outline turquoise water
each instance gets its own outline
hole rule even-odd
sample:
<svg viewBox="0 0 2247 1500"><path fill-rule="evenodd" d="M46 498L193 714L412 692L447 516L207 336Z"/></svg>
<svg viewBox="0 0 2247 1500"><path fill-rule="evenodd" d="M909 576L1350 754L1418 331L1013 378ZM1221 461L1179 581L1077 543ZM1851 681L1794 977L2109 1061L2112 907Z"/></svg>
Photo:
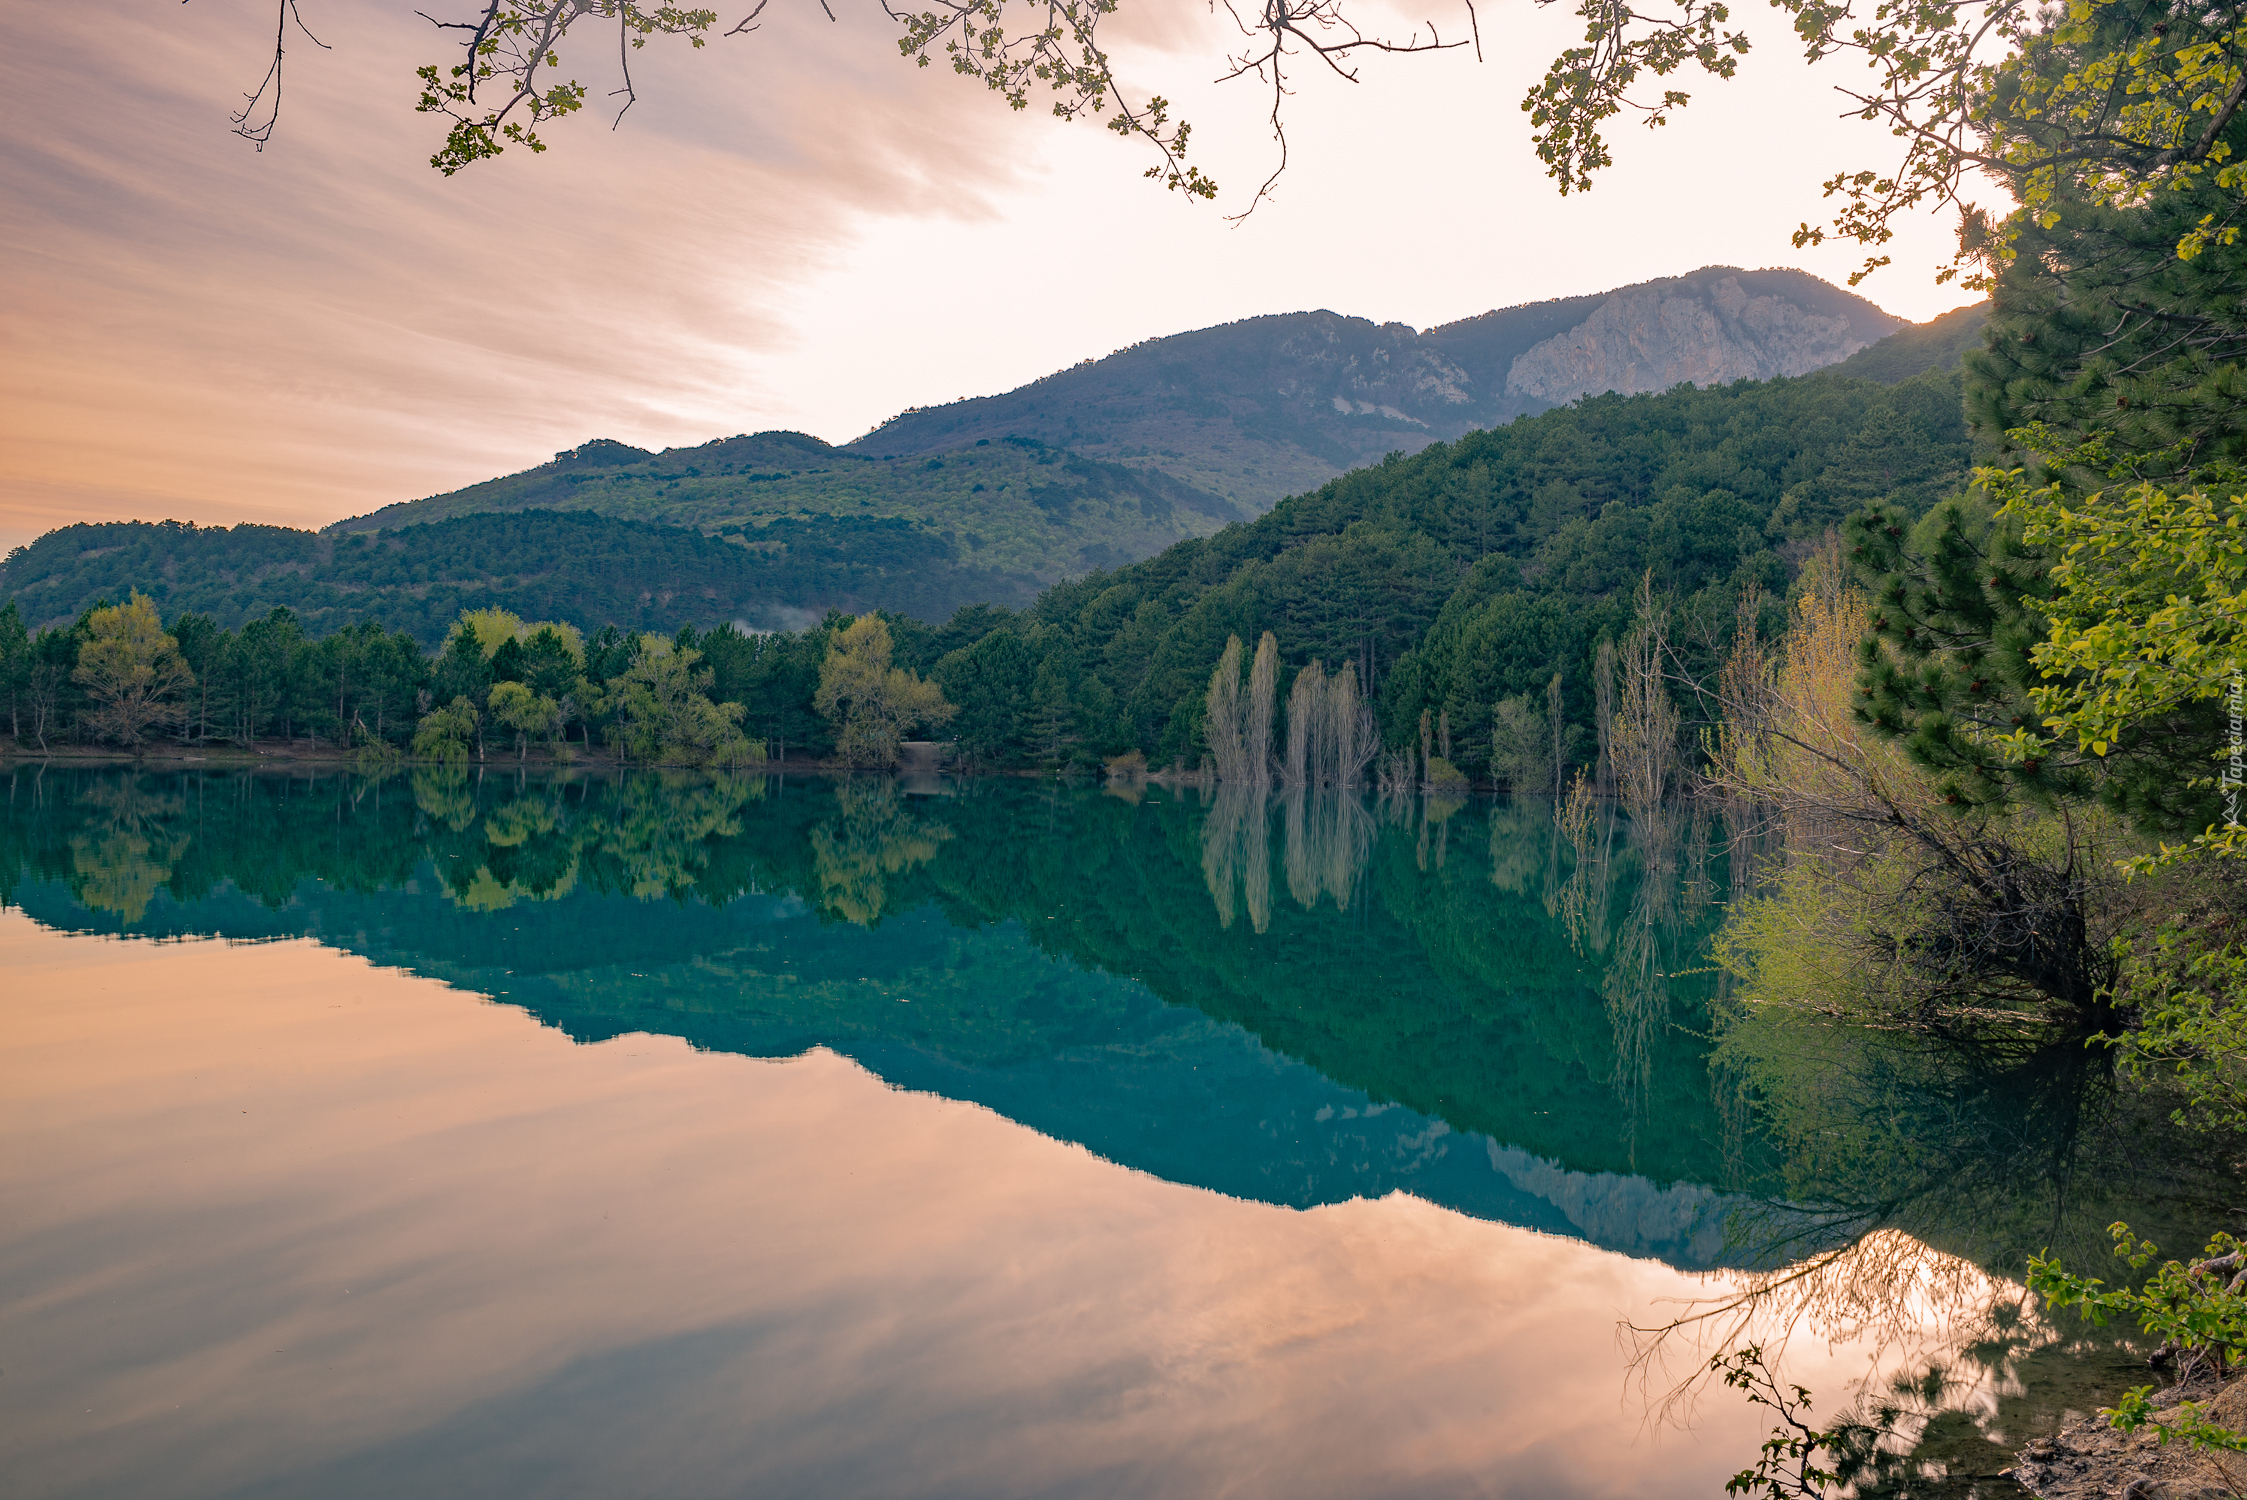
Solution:
<svg viewBox="0 0 2247 1500"><path fill-rule="evenodd" d="M1726 1010L1705 946L1730 890L1723 840L1689 810L1639 830L1609 814L1574 844L1545 807L985 781L456 773L288 776L35 768L1 771L0 898L22 916L21 1077L67 1075L16 1126L23 1180L38 1209L0 1257L0 1282L59 1393L9 1443L34 1493L1714 1494L1755 1442L1745 1412L1656 1443L1628 1403L1615 1329L1662 1297L1731 1294L1773 1271L1900 1233L1986 1303L2026 1244L2089 1242L2121 1201L2144 1222L2190 1221L2227 1190L2220 1178L2128 1167L2153 1139L2074 1044L2004 1060L1832 1050L1746 1078L1708 1061ZM613 1249L569 1270L568 1313L473 1401L449 1388L466 1310L402 1296L380 1326L420 1330L380 1380L350 1360L293 1370L271 1417L209 1410L96 1428L82 1420L169 1359L201 1372L279 1313L195 1322L215 1276L305 1275L352 1256L318 1223L373 1119L453 1119L463 1159L492 1160L526 1221L627 1197L652 1221L697 1195L647 1187L682 1138L676 1099L738 1100L753 1115L777 1092L853 1126L812 1140L763 1115L698 1151L808 1243L776 1252L741 1308L701 1329L675 1307L654 1343L595 1326L607 1289L661 1282L692 1307L700 1269ZM1085 1367L1047 1320L1129 1300L1103 1246L1138 1244L1137 1266L1211 1241L1329 1270L1404 1257L1401 1285L1537 1264L1571 1288L1516 1305L1522 1285L1377 1313L1395 1293L1313 1286L1263 1318L1354 1306L1317 1339L1214 1367L1140 1347L1266 1303L1274 1277L1083 1335ZM950 1273L912 1295L910 1317L984 1301L1021 1242L1072 1246L1007 1306L1035 1330L868 1406L869 1370L895 1375L889 1299L828 1280L810 1240L846 1223L890 1259L879 1283ZM289 1058L288 1187L265 1186L255 1243L206 1237L198 1206L250 1192L214 1144L157 1173L171 1188L77 1199L65 1182L125 1182L214 1076L255 1078ZM1995 1494L1999 1449L2083 1398L2035 1371L2066 1341L2051 1332L1999 1340L1949 1395L1952 1491ZM1602 1456L1556 1466L1491 1409L1538 1366ZM297 1031L303 1016L361 1005L318 996L406 978L442 984L332 1056ZM621 1160L603 1186L528 1188L597 1106ZM535 1105L478 1084L529 1063L634 1070L662 1056L667 1084L548 1078ZM1014 1227L963 1250L902 1203L923 1190ZM703 1411L713 1392L788 1389L809 1364L825 1398L758 1417ZM1804 1148L1803 1099L1887 1126L1840 1150ZM287 1413L296 1391L390 1389L392 1416ZM351 1191L371 1201L431 1168L403 1138ZM532 1236L511 1251L526 1285L565 1274L559 1242ZM130 957L133 993L73 1011L80 980ZM397 1206L440 1245L477 1196ZM799 1321L816 1304L818 1336L781 1356L740 1329ZM505 1022L376 1066L384 1037ZM363 1275L400 1287L459 1253L426 1246ZM1273 1400L1201 1429L1264 1382L1305 1380L1326 1396ZM1047 1360L1069 1366L1034 1395L984 1372ZM1019 1414L1056 1405L1086 1438L1031 1437ZM147 1309L144 1334L102 1322L121 1284ZM924 1153L924 1135L961 1129L966 1105L985 1144ZM1304 1435L1370 1423L1338 1461ZM1436 1390L1402 1416L1367 1391ZM133 1240L194 1246L169 1263L130 1252ZM911 1158L912 1189L858 1190ZM233 972L277 1007L237 1013ZM949 1346L996 1338L988 1307ZM697 1141L730 1103L688 1113ZM1855 1350L1870 1323L1824 1329ZM261 1117L212 1107L231 1131Z"/></svg>

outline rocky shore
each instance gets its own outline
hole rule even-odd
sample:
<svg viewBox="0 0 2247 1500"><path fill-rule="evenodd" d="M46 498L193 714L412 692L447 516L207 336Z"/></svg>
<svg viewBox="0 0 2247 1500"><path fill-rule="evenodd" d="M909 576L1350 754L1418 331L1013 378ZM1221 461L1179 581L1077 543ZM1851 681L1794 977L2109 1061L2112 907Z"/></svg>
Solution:
<svg viewBox="0 0 2247 1500"><path fill-rule="evenodd" d="M2212 1455L2195 1450L2180 1442L2160 1443L2160 1434L2150 1426L2132 1434L2118 1431L2103 1417L2094 1417L2032 1443L2018 1454L2020 1463L2005 1474L2043 1500L2234 1500L2247 1494L2247 1455ZM2209 1383L2157 1392L2153 1403L2157 1411L2171 1410L2186 1398L2209 1403L2209 1417L2234 1431L2247 1433L2247 1377L2220 1387Z"/></svg>

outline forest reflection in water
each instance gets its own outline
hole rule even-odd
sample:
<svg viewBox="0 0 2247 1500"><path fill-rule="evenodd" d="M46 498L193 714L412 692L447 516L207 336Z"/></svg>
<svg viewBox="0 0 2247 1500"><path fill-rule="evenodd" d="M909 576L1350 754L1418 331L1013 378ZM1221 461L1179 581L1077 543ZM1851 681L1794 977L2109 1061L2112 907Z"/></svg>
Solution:
<svg viewBox="0 0 2247 1500"><path fill-rule="evenodd" d="M1820 1015L1739 1013L1705 954L1731 879L1722 832L1687 806L1632 821L1607 803L1568 806L1157 786L1102 791L1030 784L718 775L498 775L460 767L369 777L57 770L13 768L0 840L0 895L56 926L151 934L306 935L508 997L581 1039L647 1029L764 1056L829 1044L924 1087L950 1090L1156 1173L1294 1204L1407 1190L1715 1275L1718 1299L1644 1332L1642 1375L1657 1396L1722 1345L1801 1332L1889 1347L1879 1391L1915 1412L1912 1442L1985 1457L2087 1399L2061 1375L2113 1374L2081 1329L2049 1326L2022 1304L2014 1279L2031 1251L2102 1262L2105 1224L2125 1218L2166 1245L2199 1240L2238 1182L2230 1159L2176 1141L2159 1106L2120 1089L2082 1037L2021 1037L1998 1047L1858 1029ZM1161 1022L1098 975L1238 1030L1301 1072L1258 1076L1255 1120L1302 1119L1290 1165L1172 1118L1193 1149L1148 1134L1147 1114L1219 1107L1222 1095L1175 1093L1210 1058L1149 1046ZM1402 1110L1393 1136L1312 1136L1318 1115ZM975 938L1003 929L1085 979L1064 982ZM1491 1189L1455 1177L1471 1154Z"/></svg>

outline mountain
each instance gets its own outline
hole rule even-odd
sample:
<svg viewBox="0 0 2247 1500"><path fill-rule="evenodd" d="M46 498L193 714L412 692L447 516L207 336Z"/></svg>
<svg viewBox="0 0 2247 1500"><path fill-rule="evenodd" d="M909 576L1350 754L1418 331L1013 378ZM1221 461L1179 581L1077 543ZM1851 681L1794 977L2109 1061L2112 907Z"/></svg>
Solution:
<svg viewBox="0 0 2247 1500"><path fill-rule="evenodd" d="M910 457L1020 434L1094 458L1168 474L1258 513L1341 472L1590 395L1638 393L1809 373L1909 326L1864 299L1800 271L1711 268L1600 294L1510 307L1426 331L1319 311L1264 317L1149 341L999 395L908 411L844 447L867 456Z"/></svg>
<svg viewBox="0 0 2247 1500"><path fill-rule="evenodd" d="M827 609L882 609L934 621L971 602L1026 608L1048 584L1122 566L1253 517L1251 507L1141 461L1097 456L1093 412L1170 420L1128 389L1148 345L1067 375L1073 406L1020 393L901 417L878 432L958 446L875 456L796 433L768 432L658 453L607 440L589 442L529 471L343 522L317 534L278 527L121 523L61 527L0 561L0 599L15 598L34 627L73 619L92 603L143 588L169 617L191 608L230 627L285 604L316 634L364 618L434 641L464 605L499 604L525 615L661 631L731 619L766 626L797 625ZM1382 453L1426 446L1425 430L1401 425L1415 408L1459 423L1532 400L1517 388L1596 365L1634 383L1660 384L1690 360L1703 375L1805 363L1852 342L1887 315L1800 273L1710 272L1595 297L1506 310L1422 335L1320 313L1259 320L1156 342L1185 348L1213 407L1241 417L1183 416L1242 454L1296 402L1302 432L1378 433ZM1879 387L1950 367L1977 338L1983 310L1971 307L1865 346L1812 379L1858 390L1846 403L1872 402ZM1500 476L1525 549L1596 494L1644 501L1643 482L1604 475L1607 460L1589 451ZM1677 403L1593 400L1579 426L1598 442ZM1685 404L1755 426L1780 396L1742 396ZM1816 487L1790 480L1786 527L1819 513ZM1081 448L1006 428L1050 421L1057 436L1074 420ZM1920 477L1847 480L1850 495ZM1307 354L1313 329L1332 356L1329 369ZM1767 480L1740 478L1730 490L1760 494ZM1289 462L1323 473L1297 444ZM1336 407L1385 397L1371 413ZM1256 370L1279 382L1256 395Z"/></svg>
<svg viewBox="0 0 2247 1500"><path fill-rule="evenodd" d="M1877 344L1864 348L1828 369L1837 376L1894 384L1928 369L1949 369L1955 367L1964 351L1979 347L1990 304L1984 302L1951 311L1921 325L1908 325Z"/></svg>
<svg viewBox="0 0 2247 1500"><path fill-rule="evenodd" d="M1629 394L1803 373L1838 362L1907 325L1863 299L1799 271L1714 267L1609 292L1501 309L1424 332L1321 311L1262 317L1147 342L994 396L911 410L840 448L798 432L765 432L655 453L606 439L589 442L533 469L338 523L333 531L373 531L476 513L578 509L752 538L778 520L828 516L898 520L957 550L969 567L1050 582L1149 556L1176 542L1255 516L1350 469L1605 391Z"/></svg>
<svg viewBox="0 0 2247 1500"><path fill-rule="evenodd" d="M887 524L911 530L925 550L954 554L972 571L1020 579L993 600L1019 603L1044 584L1152 554L1180 539L1207 534L1255 513L1162 473L1090 458L1020 436L965 445L943 455L881 460L836 448L803 433L767 432L655 453L610 440L591 441L531 470L336 523L332 533L372 532L473 515L539 510L576 511L685 527L769 548L781 534L837 525Z"/></svg>

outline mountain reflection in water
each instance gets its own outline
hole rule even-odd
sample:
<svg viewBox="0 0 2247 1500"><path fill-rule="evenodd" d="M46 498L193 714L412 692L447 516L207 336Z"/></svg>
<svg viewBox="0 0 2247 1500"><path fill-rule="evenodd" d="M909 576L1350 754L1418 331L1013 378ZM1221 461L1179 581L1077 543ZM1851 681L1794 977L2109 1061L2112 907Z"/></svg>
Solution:
<svg viewBox="0 0 2247 1500"><path fill-rule="evenodd" d="M508 1000L581 1041L644 1030L769 1058L830 1046L896 1085L970 1100L1131 1167L1245 1197L1298 1207L1404 1190L1455 1209L1697 1267L1724 1261L1725 1148L1693 1029L1665 1029L1650 1129L1618 1113L1616 1052L1596 961L1579 955L1540 897L1495 881L1482 850L1451 857L1456 808L1387 821L1353 798L1115 796L983 782L941 799L905 795L890 778L581 777L544 781L453 770L377 778L15 773L0 853L13 903L55 928L251 938L301 935Z"/></svg>
<svg viewBox="0 0 2247 1500"><path fill-rule="evenodd" d="M370 776L15 769L0 825L0 896L55 929L248 939L301 936L508 1001L581 1042L650 1031L714 1050L777 1059L826 1046L897 1086L969 1101L1136 1170L1296 1208L1406 1191L1444 1207L1690 1268L1781 1266L1895 1226L1972 1264L2013 1269L2026 1249L2092 1244L2115 1216L2166 1228L2193 1223L2220 1183L2163 1155L2157 1120L2128 1118L2078 1039L2008 1059L1952 1055L1799 1020L1767 1024L1727 1016L1703 951L1726 885L1712 831L1686 812L1635 829L1611 813L1565 829L1549 807L1135 786L1098 791L1019 783L634 774L533 777L456 768Z"/></svg>

